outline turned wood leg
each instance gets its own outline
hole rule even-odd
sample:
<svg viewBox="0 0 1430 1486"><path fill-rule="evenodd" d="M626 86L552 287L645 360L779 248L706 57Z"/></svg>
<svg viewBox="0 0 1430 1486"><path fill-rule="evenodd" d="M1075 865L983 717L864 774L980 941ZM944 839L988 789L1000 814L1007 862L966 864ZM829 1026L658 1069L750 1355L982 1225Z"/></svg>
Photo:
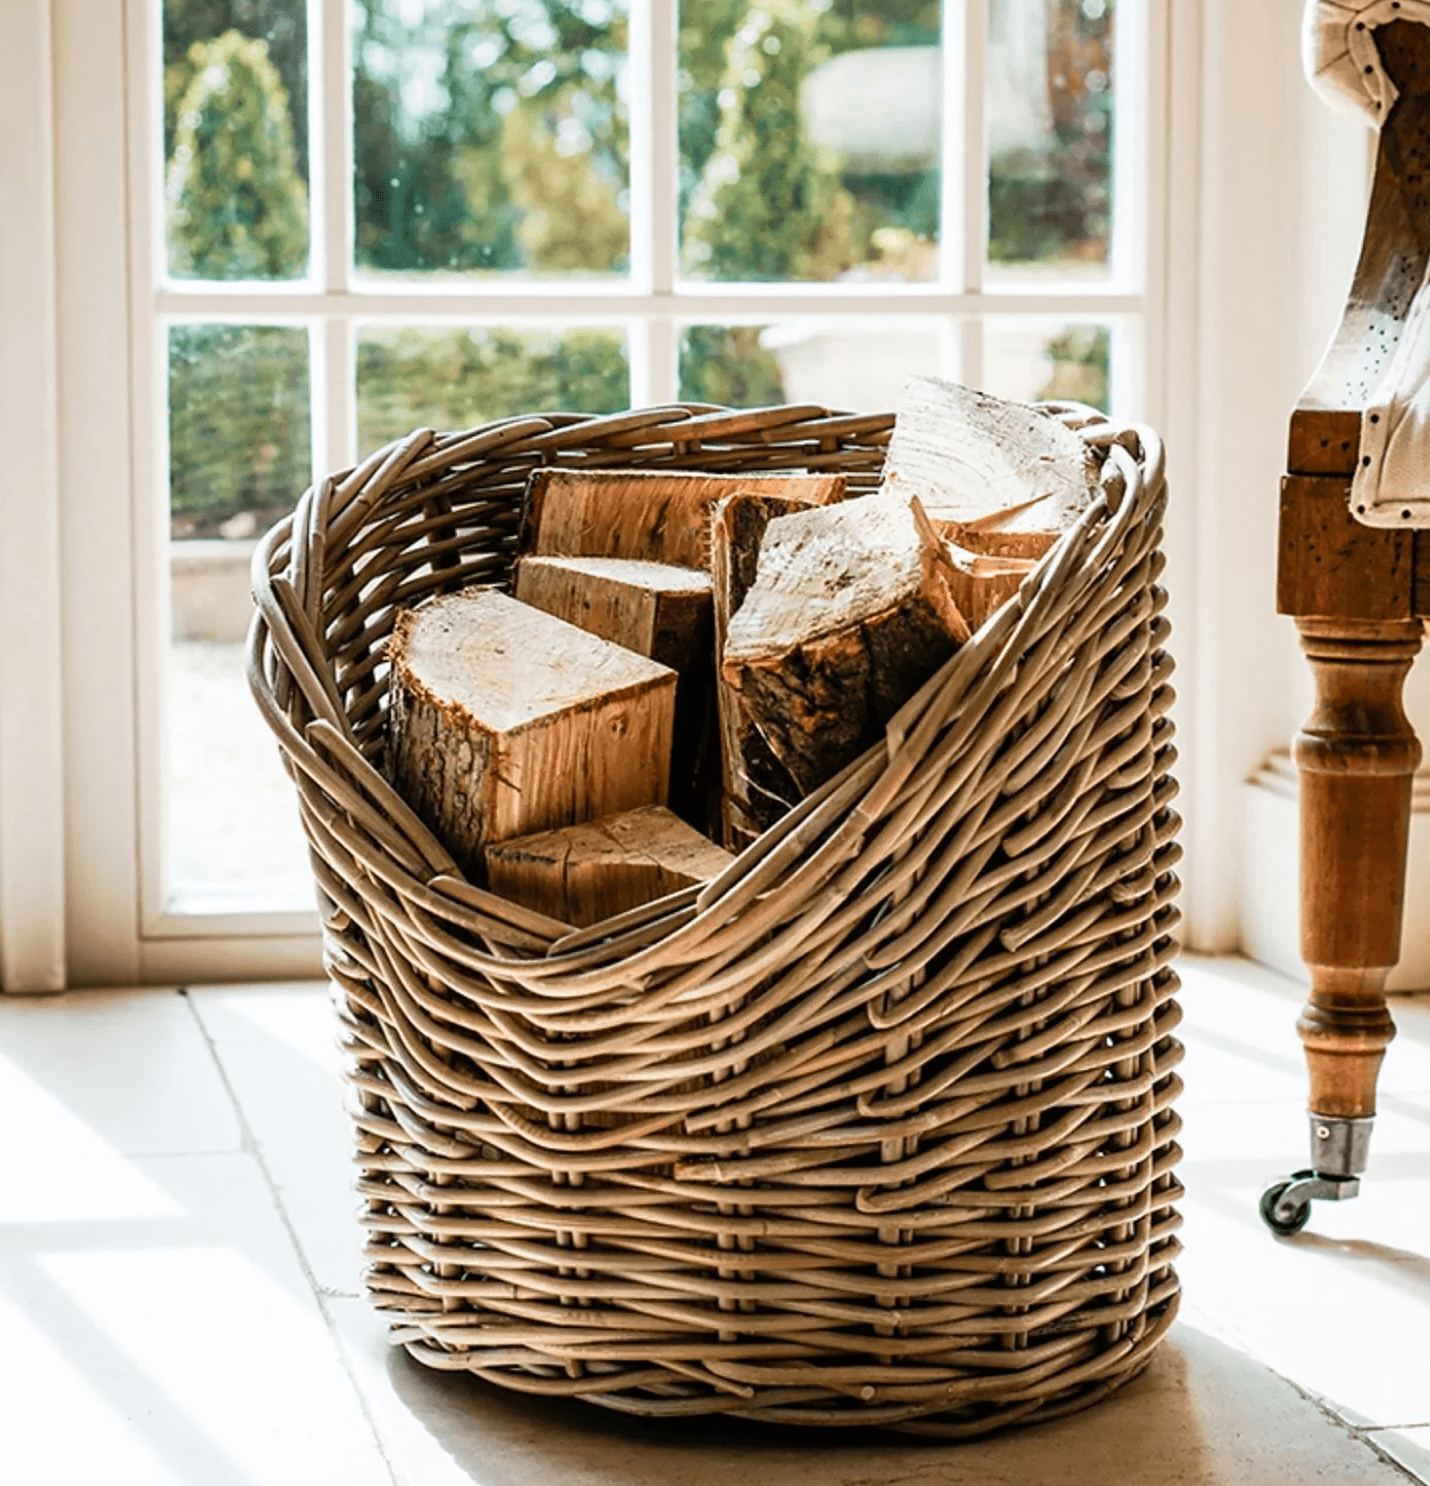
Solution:
<svg viewBox="0 0 1430 1486"><path fill-rule="evenodd" d="M1419 620L1374 622L1301 618L1297 625L1317 683L1315 705L1294 746L1300 777L1301 884L1301 947L1311 978L1310 997L1297 1024L1309 1068L1313 1155L1318 1169L1349 1177L1362 1169L1369 1127L1346 1124L1375 1115L1377 1071L1395 1030L1385 1002L1384 982L1399 956L1413 777L1422 751L1401 706L1401 685L1421 645Z"/></svg>

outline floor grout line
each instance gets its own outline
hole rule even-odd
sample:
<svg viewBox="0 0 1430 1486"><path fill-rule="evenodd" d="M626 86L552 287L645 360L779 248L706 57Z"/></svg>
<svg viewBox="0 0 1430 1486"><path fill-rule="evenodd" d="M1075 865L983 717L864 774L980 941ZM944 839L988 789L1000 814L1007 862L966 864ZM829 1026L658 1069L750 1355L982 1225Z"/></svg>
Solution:
<svg viewBox="0 0 1430 1486"><path fill-rule="evenodd" d="M1407 1478L1418 1486L1430 1486L1430 1478L1411 1468L1379 1445L1371 1436L1374 1431L1361 1431L1360 1437L1378 1458L1400 1470Z"/></svg>
<svg viewBox="0 0 1430 1486"><path fill-rule="evenodd" d="M239 1127L243 1153L251 1155L257 1166L279 1219L286 1233L304 1278L309 1286L335 1351L337 1359L352 1388L362 1415L368 1425L377 1454L394 1486L403 1486L403 1479L390 1456L373 1412L327 1304L329 1298L349 1298L320 1284L307 1258L281 1194L220 1055L217 1046L187 989L181 987L178 992L188 1008L231 1104Z"/></svg>
<svg viewBox="0 0 1430 1486"><path fill-rule="evenodd" d="M1369 1430L1351 1425L1318 1395L1313 1394L1293 1379L1278 1372L1273 1368L1267 1368L1276 1376L1281 1378L1299 1395L1319 1411L1324 1418L1333 1424L1345 1434L1365 1445L1378 1459L1396 1469L1408 1480L1419 1486L1427 1486L1426 1478L1411 1470L1402 1462L1377 1445L1369 1436Z"/></svg>
<svg viewBox="0 0 1430 1486"><path fill-rule="evenodd" d="M1225 1343L1234 1347L1288 1385L1305 1401L1309 1403L1326 1419L1335 1425L1341 1432L1362 1443L1384 1462L1393 1466L1417 1486L1430 1486L1430 1480L1409 1469L1405 1464L1378 1446L1370 1436L1377 1431L1393 1431L1421 1426L1403 1425L1352 1425L1321 1395L1312 1392L1272 1364L1237 1327L1216 1322L1216 1330Z"/></svg>

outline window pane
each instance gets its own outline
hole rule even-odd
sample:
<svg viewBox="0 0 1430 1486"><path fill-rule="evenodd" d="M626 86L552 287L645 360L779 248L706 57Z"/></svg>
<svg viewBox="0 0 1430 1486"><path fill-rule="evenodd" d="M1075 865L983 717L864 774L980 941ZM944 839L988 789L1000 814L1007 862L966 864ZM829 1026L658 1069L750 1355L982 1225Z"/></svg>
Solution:
<svg viewBox="0 0 1430 1486"><path fill-rule="evenodd" d="M1045 321L998 320L986 322L984 332L984 388L995 395L1022 401L1056 400L1081 402L1108 412L1110 408L1112 335L1109 326L1095 324L1055 325Z"/></svg>
<svg viewBox="0 0 1430 1486"><path fill-rule="evenodd" d="M165 202L168 271L176 278L215 280L280 280L304 277L309 260L306 16L304 0L166 0L163 13Z"/></svg>
<svg viewBox="0 0 1430 1486"><path fill-rule="evenodd" d="M357 356L358 439L363 455L419 426L456 430L511 415L547 411L602 413L625 409L630 401L628 358L624 333L611 328L548 329L459 328L367 326L360 329Z"/></svg>
<svg viewBox="0 0 1430 1486"><path fill-rule="evenodd" d="M629 152L627 86L627 0L354 0L354 115L356 262L362 269L395 272L507 272L543 278L626 273L629 259Z"/></svg>
<svg viewBox="0 0 1430 1486"><path fill-rule="evenodd" d="M940 374L945 362L939 323L918 317L842 317L836 320L797 319L760 326L694 325L683 330L680 345L680 395L683 400L747 407L784 403L817 403L833 409L861 412L895 410L905 382L913 375Z"/></svg>
<svg viewBox="0 0 1430 1486"><path fill-rule="evenodd" d="M1101 276L1109 266L1112 211L1114 0L988 0L986 109L988 157L989 264Z"/></svg>
<svg viewBox="0 0 1430 1486"><path fill-rule="evenodd" d="M244 539L257 535L290 510L311 478L308 335L304 328L215 324L172 325L168 333L171 536L177 540L196 538Z"/></svg>
<svg viewBox="0 0 1430 1486"><path fill-rule="evenodd" d="M934 0L781 0L755 6L744 0L684 0L679 9L679 150L682 272L692 278L732 281L929 280L937 278L941 117L940 5Z"/></svg>
<svg viewBox="0 0 1430 1486"><path fill-rule="evenodd" d="M282 770L272 738L253 704L244 675L244 641L251 612L248 567L258 534L292 507L310 479L308 334L302 328L180 324L169 329L170 560L172 633L167 692L165 877L170 891L182 894L189 907L196 891L246 889L279 906L309 906L312 892L291 784Z"/></svg>

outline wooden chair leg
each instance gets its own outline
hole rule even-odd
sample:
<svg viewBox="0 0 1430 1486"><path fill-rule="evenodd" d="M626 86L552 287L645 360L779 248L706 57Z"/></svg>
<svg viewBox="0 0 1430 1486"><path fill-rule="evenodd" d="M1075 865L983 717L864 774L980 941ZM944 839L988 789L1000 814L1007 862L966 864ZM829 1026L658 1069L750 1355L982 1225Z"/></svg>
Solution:
<svg viewBox="0 0 1430 1486"><path fill-rule="evenodd" d="M1303 1226L1311 1197L1353 1197L1365 1166L1380 1063L1395 1030L1385 999L1385 980L1399 956L1413 777L1422 751L1401 705L1402 683L1422 643L1420 621L1367 622L1302 618L1297 623L1316 681L1315 708L1295 741L1295 755L1300 774L1301 886L1301 948L1312 980L1309 998L1298 1023L1309 1070L1312 1167L1262 1211L1279 1232Z"/></svg>

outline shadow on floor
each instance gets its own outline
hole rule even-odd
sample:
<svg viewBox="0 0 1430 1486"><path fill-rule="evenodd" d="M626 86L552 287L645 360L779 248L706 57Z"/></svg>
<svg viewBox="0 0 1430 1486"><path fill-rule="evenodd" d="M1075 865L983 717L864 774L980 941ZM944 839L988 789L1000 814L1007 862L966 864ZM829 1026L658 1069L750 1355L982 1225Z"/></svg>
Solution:
<svg viewBox="0 0 1430 1486"><path fill-rule="evenodd" d="M398 1350L388 1358L389 1382L404 1405L459 1467L484 1486L710 1486L976 1486L1213 1486L1234 1482L1241 1486L1314 1480L1364 1486L1403 1479L1360 1440L1320 1412L1290 1385L1248 1357L1181 1323L1147 1370L1114 1396L1076 1416L978 1441L953 1445L906 1437L790 1431L711 1420L655 1421L616 1415L580 1402L539 1399L506 1392L469 1376L429 1371Z"/></svg>

